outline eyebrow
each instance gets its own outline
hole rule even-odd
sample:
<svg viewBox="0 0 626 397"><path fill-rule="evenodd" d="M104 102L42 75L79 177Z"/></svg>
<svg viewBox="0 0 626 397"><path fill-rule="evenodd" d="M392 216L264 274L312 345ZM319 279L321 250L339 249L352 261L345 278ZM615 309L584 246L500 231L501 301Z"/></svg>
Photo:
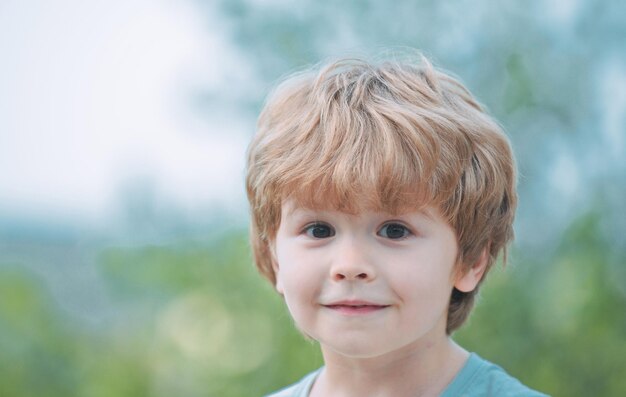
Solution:
<svg viewBox="0 0 626 397"><path fill-rule="evenodd" d="M423 215L428 219L434 222L435 221L437 220L435 216L431 212L430 208L424 208L417 211L415 211L422 215Z"/></svg>
<svg viewBox="0 0 626 397"><path fill-rule="evenodd" d="M317 215L322 213L326 213L333 210L324 210L291 205L287 209L285 215L292 216L301 216L303 217L313 215ZM384 213L387 216L392 217L397 216L401 216L405 215L409 213L416 213L424 217L430 221L435 222L437 221L437 217L432 213L432 208L425 207L423 208L414 210L403 213L397 214ZM374 212L382 212L384 211L374 210Z"/></svg>
<svg viewBox="0 0 626 397"><path fill-rule="evenodd" d="M291 216L301 217L317 215L321 213L326 211L307 208L294 206L293 208L288 208L288 209L284 215Z"/></svg>

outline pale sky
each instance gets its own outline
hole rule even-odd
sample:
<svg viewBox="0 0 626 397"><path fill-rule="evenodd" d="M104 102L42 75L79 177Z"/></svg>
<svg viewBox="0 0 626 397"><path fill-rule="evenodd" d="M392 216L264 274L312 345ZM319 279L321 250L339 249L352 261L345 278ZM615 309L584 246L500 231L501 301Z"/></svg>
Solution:
<svg viewBox="0 0 626 397"><path fill-rule="evenodd" d="M175 208L190 217L212 210L242 215L246 213L243 183L244 152L247 143L255 122L228 105L209 110L205 116L192 112L193 93L203 89L225 94L217 96L228 104L233 92L259 83L251 68L226 37L227 28L218 14L209 15L190 0L115 0L105 1L55 0L0 1L0 219L8 217L63 221L68 220L102 224L123 216L123 193L147 184L161 207ZM602 126L600 148L603 162L592 158L599 175L608 167L623 166L625 97L626 67L622 57L606 60L594 79L599 92ZM581 165L583 160L567 153L554 159L553 170L549 173L553 188L563 197L580 196L581 183L576 170L595 168ZM580 7L579 0L551 0L544 14L563 29L574 23Z"/></svg>
<svg viewBox="0 0 626 397"><path fill-rule="evenodd" d="M202 117L190 111L191 95L197 89L231 89L233 70L237 71L238 83L253 78L222 34L216 17L214 25L201 19L193 5L183 1L151 0L117 0L101 1L59 0L53 2L41 0L14 1L0 3L0 199L0 214L33 218L73 218L95 223L107 222L120 208L119 191L136 179L152 181L154 190L160 198L189 212L203 211L212 206L244 212L243 170L245 147L255 120L245 120L239 115L221 111L219 118Z"/></svg>

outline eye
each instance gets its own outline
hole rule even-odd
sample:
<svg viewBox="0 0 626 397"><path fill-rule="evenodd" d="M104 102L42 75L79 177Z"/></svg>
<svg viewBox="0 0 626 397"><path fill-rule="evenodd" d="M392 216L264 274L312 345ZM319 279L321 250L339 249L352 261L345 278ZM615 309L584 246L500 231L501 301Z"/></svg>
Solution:
<svg viewBox="0 0 626 397"><path fill-rule="evenodd" d="M322 239L331 237L335 235L334 229L330 226L324 223L316 222L305 227L304 232L308 235L306 236L312 237L318 239Z"/></svg>
<svg viewBox="0 0 626 397"><path fill-rule="evenodd" d="M394 240L400 240L408 237L412 233L409 229L403 225L398 223L389 223L384 225L383 225L378 234L383 237Z"/></svg>

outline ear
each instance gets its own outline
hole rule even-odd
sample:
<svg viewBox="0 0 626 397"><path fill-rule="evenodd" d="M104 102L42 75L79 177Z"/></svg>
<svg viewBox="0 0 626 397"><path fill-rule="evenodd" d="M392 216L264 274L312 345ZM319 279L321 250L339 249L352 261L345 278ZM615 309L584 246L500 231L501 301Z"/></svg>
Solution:
<svg viewBox="0 0 626 397"><path fill-rule="evenodd" d="M275 279L275 287L276 291L283 296L284 292L280 271L276 257L275 248L275 242L270 242L269 245L269 249L271 264L274 273Z"/></svg>
<svg viewBox="0 0 626 397"><path fill-rule="evenodd" d="M488 248L484 248L479 259L471 268L464 273L460 274L457 278L455 282L454 287L458 290L462 292L470 292L474 290L482 278L485 272L487 265L489 257Z"/></svg>

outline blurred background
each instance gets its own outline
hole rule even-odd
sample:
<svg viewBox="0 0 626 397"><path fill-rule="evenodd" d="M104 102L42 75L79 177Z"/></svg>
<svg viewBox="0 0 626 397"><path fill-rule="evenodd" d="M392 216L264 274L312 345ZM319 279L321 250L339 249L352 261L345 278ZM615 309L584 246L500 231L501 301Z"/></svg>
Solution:
<svg viewBox="0 0 626 397"><path fill-rule="evenodd" d="M528 385L556 396L626 396L626 3L617 0L441 1L380 1L182 0L86 1L0 1L0 396L259 396L294 381L322 363L315 345L304 340L294 329L280 299L254 270L247 241L247 208L243 185L244 152L265 96L276 80L297 68L337 55L370 54L407 47L421 49L437 64L456 74L501 122L513 142L520 169L520 206L516 223L517 238L508 265L491 273L470 322L453 337L467 348L499 364Z"/></svg>

